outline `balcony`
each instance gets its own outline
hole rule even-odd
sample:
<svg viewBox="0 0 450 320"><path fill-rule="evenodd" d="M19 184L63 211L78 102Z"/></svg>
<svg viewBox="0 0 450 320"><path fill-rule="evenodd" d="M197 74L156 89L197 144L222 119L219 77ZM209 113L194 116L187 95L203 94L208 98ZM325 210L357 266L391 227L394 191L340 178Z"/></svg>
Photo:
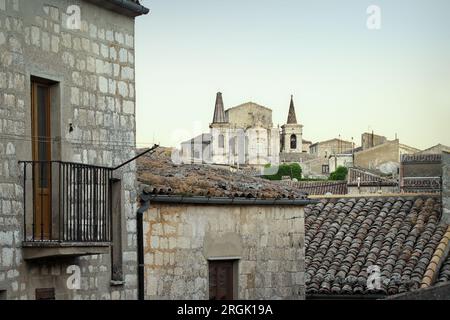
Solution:
<svg viewBox="0 0 450 320"><path fill-rule="evenodd" d="M109 253L112 237L111 185L113 169L104 167L83 164L58 161L20 161L23 176L24 198L24 212L23 231L24 237L22 245L25 259L33 259L58 256L76 256Z"/></svg>

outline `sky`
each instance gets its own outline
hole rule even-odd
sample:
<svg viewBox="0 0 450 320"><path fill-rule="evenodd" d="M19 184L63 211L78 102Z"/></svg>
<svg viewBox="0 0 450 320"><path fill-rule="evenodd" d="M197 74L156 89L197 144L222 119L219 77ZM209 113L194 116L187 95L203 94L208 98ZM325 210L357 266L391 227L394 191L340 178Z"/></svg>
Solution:
<svg viewBox="0 0 450 320"><path fill-rule="evenodd" d="M297 119L303 126L303 138L315 142L339 137L360 143L361 133L369 131L394 139L396 134L402 143L422 149L441 143L450 146L450 0L348 0L344 1L328 0L140 0L150 11L149 15L136 18L136 98L137 146L142 147L157 143L166 146L179 147L179 143L203 132L208 132L213 115L216 92L222 91L225 109L250 101L272 108L274 126L284 124L287 118L290 96L294 95ZM368 14L366 9L371 5L378 5L381 15L380 29L374 30L367 27Z"/></svg>

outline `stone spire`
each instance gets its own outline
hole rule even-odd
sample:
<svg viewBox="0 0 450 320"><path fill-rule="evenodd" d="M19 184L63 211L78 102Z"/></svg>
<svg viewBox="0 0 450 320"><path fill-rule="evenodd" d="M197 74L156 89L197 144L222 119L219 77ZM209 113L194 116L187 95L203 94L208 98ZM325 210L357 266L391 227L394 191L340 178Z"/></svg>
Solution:
<svg viewBox="0 0 450 320"><path fill-rule="evenodd" d="M296 116L295 111L293 99L293 95L291 95L291 98L289 110L287 122L287 124L297 124Z"/></svg>
<svg viewBox="0 0 450 320"><path fill-rule="evenodd" d="M223 102L222 97L222 93L220 92L218 92L216 96L215 108L214 113L213 122L211 123L227 123L225 115Z"/></svg>

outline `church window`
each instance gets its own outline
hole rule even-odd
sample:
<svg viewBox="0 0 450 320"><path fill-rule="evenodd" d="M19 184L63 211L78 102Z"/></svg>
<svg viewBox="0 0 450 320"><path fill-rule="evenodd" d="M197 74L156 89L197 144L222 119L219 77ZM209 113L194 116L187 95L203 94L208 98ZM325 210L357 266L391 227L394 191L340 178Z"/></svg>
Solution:
<svg viewBox="0 0 450 320"><path fill-rule="evenodd" d="M297 138L295 134L292 134L290 138L290 148L292 149L296 149L297 147Z"/></svg>
<svg viewBox="0 0 450 320"><path fill-rule="evenodd" d="M221 133L218 138L218 144L219 148L224 148L224 137Z"/></svg>

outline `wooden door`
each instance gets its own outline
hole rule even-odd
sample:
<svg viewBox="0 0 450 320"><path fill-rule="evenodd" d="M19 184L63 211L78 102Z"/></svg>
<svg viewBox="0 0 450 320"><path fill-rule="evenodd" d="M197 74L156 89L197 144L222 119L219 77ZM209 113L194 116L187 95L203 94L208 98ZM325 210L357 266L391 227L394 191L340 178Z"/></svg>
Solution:
<svg viewBox="0 0 450 320"><path fill-rule="evenodd" d="M233 281L233 261L209 261L209 300L233 300Z"/></svg>
<svg viewBox="0 0 450 320"><path fill-rule="evenodd" d="M34 239L46 240L50 239L51 231L51 162L51 132L50 95L50 89L48 85L37 82L32 82L32 91L31 95L32 107L32 152L34 164L33 167L33 191L34 197L33 201L34 207Z"/></svg>

